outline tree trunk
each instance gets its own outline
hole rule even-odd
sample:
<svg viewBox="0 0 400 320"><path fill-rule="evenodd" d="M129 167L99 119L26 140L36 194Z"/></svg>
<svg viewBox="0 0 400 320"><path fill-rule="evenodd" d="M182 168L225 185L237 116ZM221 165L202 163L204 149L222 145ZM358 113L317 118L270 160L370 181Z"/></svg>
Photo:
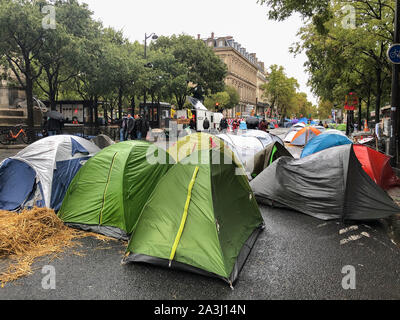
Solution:
<svg viewBox="0 0 400 320"><path fill-rule="evenodd" d="M115 122L114 121L113 115L114 111L114 108L112 107L110 107L110 115L111 123Z"/></svg>
<svg viewBox="0 0 400 320"><path fill-rule="evenodd" d="M105 104L103 104L103 110L104 114L105 126L108 126L108 114L107 105Z"/></svg>
<svg viewBox="0 0 400 320"><path fill-rule="evenodd" d="M33 101L33 88L32 73L30 61L28 56L28 58L25 58L26 74L26 89L25 87L27 102L27 114L28 118L27 120L28 130L29 128L28 133L32 142L34 139L34 122Z"/></svg>
<svg viewBox="0 0 400 320"><path fill-rule="evenodd" d="M118 96L118 115L119 119L122 119L122 104L123 92L122 87L119 87Z"/></svg>
<svg viewBox="0 0 400 320"><path fill-rule="evenodd" d="M93 98L90 98L89 107L89 126L92 127L93 127L94 121L94 116L93 111L94 107L93 102Z"/></svg>
<svg viewBox="0 0 400 320"><path fill-rule="evenodd" d="M94 100L94 114L95 128L98 128L99 127L99 123L98 119L99 121L98 112L98 97L96 96Z"/></svg>
<svg viewBox="0 0 400 320"><path fill-rule="evenodd" d="M360 97L359 102L359 107L358 114L359 112L358 121L358 130L361 130L362 120L362 100Z"/></svg>
<svg viewBox="0 0 400 320"><path fill-rule="evenodd" d="M382 69L379 67L377 70L377 83L376 81L377 87L376 103L375 110L376 114L375 115L375 124L378 124L380 121L380 110L381 106L382 88Z"/></svg>

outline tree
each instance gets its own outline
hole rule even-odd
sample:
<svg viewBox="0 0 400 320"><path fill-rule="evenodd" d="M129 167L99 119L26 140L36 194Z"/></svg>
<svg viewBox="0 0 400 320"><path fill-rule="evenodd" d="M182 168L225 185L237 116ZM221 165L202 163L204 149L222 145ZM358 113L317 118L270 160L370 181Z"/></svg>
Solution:
<svg viewBox="0 0 400 320"><path fill-rule="evenodd" d="M206 46L202 40L196 40L192 37L187 35L174 35L170 37L162 37L158 38L157 43L153 45L153 50L159 50L164 53L172 55L175 59L174 64L168 67L172 76L172 80L170 84L170 88L174 95L178 104L178 108L182 109L186 101L187 96L194 93L196 88L200 88L208 95L223 91L224 87L224 81L227 71L226 65L215 54L212 49Z"/></svg>
<svg viewBox="0 0 400 320"><path fill-rule="evenodd" d="M310 75L310 84L313 91L323 99L331 101L343 107L345 96L354 89L367 106L368 112L371 101L375 100L376 121L379 122L380 109L384 102L389 100L389 90L391 69L386 57L386 53L388 46L391 41L393 31L389 25L393 25L393 0L385 3L373 1L358 1L354 0L346 2L353 5L357 14L357 25L353 28L343 27L342 22L346 14L343 10L343 3L334 0L329 8L330 18L323 24L326 32L321 33L315 25L310 24L300 30L301 41L293 51L295 53L303 51L307 54L308 60L305 65Z"/></svg>
<svg viewBox="0 0 400 320"><path fill-rule="evenodd" d="M227 85L225 87L225 92L227 92L230 98L229 102L227 106L228 109L231 109L235 107L239 104L240 100L240 96L238 92L234 87Z"/></svg>
<svg viewBox="0 0 400 320"><path fill-rule="evenodd" d="M207 96L204 102L204 104L207 108L211 110L215 110L218 103L218 108L221 109L231 109L237 105L238 105L239 101L240 101L240 97L236 89L233 87L226 85L224 91L220 92Z"/></svg>
<svg viewBox="0 0 400 320"><path fill-rule="evenodd" d="M230 98L229 94L225 91L221 92L219 92L210 96L205 98L204 104L207 108L207 109L211 110L216 111L217 107L217 103L218 104L218 108L225 109L229 108L228 107L230 102Z"/></svg>
<svg viewBox="0 0 400 320"><path fill-rule="evenodd" d="M270 71L267 77L267 83L261 87L264 91L264 96L271 101L271 107L278 109L283 118L290 114L294 112L292 101L296 94L296 91L299 87L298 80L286 76L283 66L273 65L270 67Z"/></svg>
<svg viewBox="0 0 400 320"><path fill-rule="evenodd" d="M306 18L310 18L314 16L319 14L323 14L329 4L330 0L257 0L262 5L266 4L269 8L268 14L270 19L282 21L288 18L295 13L299 13Z"/></svg>
<svg viewBox="0 0 400 320"><path fill-rule="evenodd" d="M78 49L82 38L84 38L90 24L91 16L91 12L87 9L87 5L81 5L75 0L62 1L60 0L54 3L57 13L56 28L48 30L44 43L36 58L38 64L44 71L44 79L36 79L38 87L47 95L51 109L55 110L60 85L68 81L78 75L79 71L76 67L76 59L79 53ZM79 20L79 25L74 22Z"/></svg>
<svg viewBox="0 0 400 320"><path fill-rule="evenodd" d="M302 92L298 92L300 93L295 93L295 94L292 98L291 102L293 113L296 116L300 118L301 117L317 117L318 113L316 108L309 100L308 102L307 94Z"/></svg>
<svg viewBox="0 0 400 320"><path fill-rule="evenodd" d="M41 74L42 68L36 69L34 66L36 57L38 56L44 45L44 40L48 30L43 28L42 23L43 16L41 12L41 5L45 3L41 1L13 0L2 0L0 3L0 56L5 58L7 62L7 67L12 70L21 86L25 89L27 99L28 127L32 130L34 126L33 111L33 83Z"/></svg>

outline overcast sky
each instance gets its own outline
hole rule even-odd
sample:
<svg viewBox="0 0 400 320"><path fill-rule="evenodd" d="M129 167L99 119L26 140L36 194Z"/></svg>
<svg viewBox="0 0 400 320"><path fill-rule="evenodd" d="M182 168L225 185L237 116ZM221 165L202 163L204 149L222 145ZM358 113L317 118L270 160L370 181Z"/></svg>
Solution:
<svg viewBox="0 0 400 320"><path fill-rule="evenodd" d="M256 0L122 0L83 0L94 13L95 19L101 20L106 27L110 26L122 31L132 41L138 40L144 43L144 34L154 33L167 36L184 33L196 37L199 33L203 39L214 33L216 37L230 35L251 53L256 53L258 58L268 66L274 64L283 65L288 75L297 79L301 86L300 90L307 93L309 100L316 104L316 98L312 96L310 89L306 85L308 77L304 70L304 63L306 59L304 55L296 57L289 53L289 48L297 39L296 33L302 25L302 20L298 17L294 17L284 22L275 22L267 20L267 7L258 5Z"/></svg>

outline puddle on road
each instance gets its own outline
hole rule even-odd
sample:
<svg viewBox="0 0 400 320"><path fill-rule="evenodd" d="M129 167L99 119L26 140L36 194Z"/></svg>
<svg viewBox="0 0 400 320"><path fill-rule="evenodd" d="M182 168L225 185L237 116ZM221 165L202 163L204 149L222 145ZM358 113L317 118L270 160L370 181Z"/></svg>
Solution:
<svg viewBox="0 0 400 320"><path fill-rule="evenodd" d="M388 219L388 229L389 235L393 243L394 242L400 249L400 214L399 214Z"/></svg>

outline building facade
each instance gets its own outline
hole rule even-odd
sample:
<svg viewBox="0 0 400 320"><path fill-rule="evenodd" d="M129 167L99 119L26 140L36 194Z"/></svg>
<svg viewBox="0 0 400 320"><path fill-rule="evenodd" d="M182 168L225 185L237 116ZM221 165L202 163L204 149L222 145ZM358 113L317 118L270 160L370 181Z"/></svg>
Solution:
<svg viewBox="0 0 400 320"><path fill-rule="evenodd" d="M267 71L265 70L264 63L260 63L259 69L257 73L257 104L256 102L257 110L257 114L265 114L270 106L270 104L267 98L265 97L263 87L267 82Z"/></svg>
<svg viewBox="0 0 400 320"><path fill-rule="evenodd" d="M266 80L264 75L265 81L259 79L259 73L265 74L263 62L258 61L255 53L250 53L230 36L220 37L216 37L212 32L211 37L202 40L206 43L205 44L213 49L216 55L220 57L222 61L226 64L228 72L227 76L225 80L226 85L234 87L238 92L240 97L240 101L238 106L229 112L228 116L233 117L240 114L240 116L247 116L257 112L257 104L265 100L261 95L259 85L264 84ZM200 35L198 35L198 39L200 39Z"/></svg>

